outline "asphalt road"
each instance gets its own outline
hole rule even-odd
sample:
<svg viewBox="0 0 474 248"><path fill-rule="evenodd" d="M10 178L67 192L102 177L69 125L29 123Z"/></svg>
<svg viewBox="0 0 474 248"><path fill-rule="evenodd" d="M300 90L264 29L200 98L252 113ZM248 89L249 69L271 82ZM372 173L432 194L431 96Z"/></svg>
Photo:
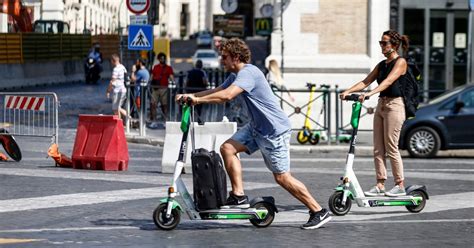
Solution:
<svg viewBox="0 0 474 248"><path fill-rule="evenodd" d="M158 147L138 144L129 144L130 162L128 171L115 172L78 170L54 167L52 160L44 158L47 147L42 140L23 138L19 140L25 157L20 163L4 162L0 164L0 245L10 242L19 242L11 247L158 247L177 246L242 247L270 246L333 247L348 246L425 247L429 246L444 247L450 246L467 247L473 243L473 202L474 160L463 158L451 158L432 160L405 159L407 184L425 184L431 197L422 213L412 214L402 207L360 208L354 204L350 213L342 217L336 217L323 228L309 231L302 230L298 227L308 219L307 210L286 192L275 184L271 175L264 166L260 155L243 156L245 189L250 197L270 195L275 197L279 211L273 224L269 228L257 229L247 221L190 221L186 216L174 231L159 231L153 223L152 212L166 192L171 175L159 173L162 149ZM292 171L310 190L323 206L327 206L327 201L342 174L345 158L338 155L321 157L316 154L292 154ZM368 189L374 181L373 165L370 158L356 158L356 171L363 188ZM75 132L71 129L62 129L62 152L70 155ZM188 188L192 191L192 176L188 174L183 176Z"/></svg>
<svg viewBox="0 0 474 248"><path fill-rule="evenodd" d="M242 156L245 192L251 197L271 195L275 197L279 211L272 226L259 230L246 221L190 221L186 216L174 231L158 231L153 222L152 214L160 199L165 196L172 175L159 173L161 160L162 148L143 144L128 144L130 159L128 171L115 172L80 170L55 167L50 158L45 158L50 142L47 138L16 137L23 153L23 160L19 162L0 162L0 246L8 244L12 247L204 247L287 247L291 246L306 247L401 247L471 247L473 242L474 206L473 200L474 159L466 157L448 157L433 159L405 159L406 184L422 184L427 186L430 197L424 210L417 214L410 213L404 207L360 208L354 205L348 215L335 218L321 229L305 231L298 227L308 219L307 210L288 193L277 185L263 164L261 155ZM63 86L53 86L40 89L24 89L30 91L56 91L61 100L59 145L64 154L72 154L78 113L109 113L110 103L106 102L102 87L75 84ZM339 152L328 152L323 154L292 153L292 173L305 184L320 203L326 207L328 199L343 172L345 156ZM354 168L364 191L374 184L373 160L368 157L356 157ZM189 190L192 190L192 176L187 174L183 176ZM387 187L393 186L389 179Z"/></svg>

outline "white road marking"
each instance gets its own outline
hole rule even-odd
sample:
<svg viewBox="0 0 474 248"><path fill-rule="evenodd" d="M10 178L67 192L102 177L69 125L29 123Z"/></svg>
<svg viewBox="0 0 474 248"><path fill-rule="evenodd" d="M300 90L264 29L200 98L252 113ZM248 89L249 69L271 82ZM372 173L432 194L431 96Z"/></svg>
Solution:
<svg viewBox="0 0 474 248"><path fill-rule="evenodd" d="M100 227L80 227L58 228L46 228L32 229L0 230L0 233L27 233L48 232L59 232L68 231L66 232L73 231L93 231L110 230L114 230L135 229L140 229L139 227L127 226L104 226Z"/></svg>
<svg viewBox="0 0 474 248"><path fill-rule="evenodd" d="M344 221L362 221L404 216L414 215L415 214L410 212L404 207L376 207L370 208L358 207L354 201L350 211L346 216L333 216L333 220ZM465 209L474 207L472 200L474 196L474 192L464 192L466 193L461 193L441 195L432 196L427 202L425 207L419 214L427 213L431 213L443 211ZM301 221L307 221L308 217L307 210L295 210L291 211L284 211L278 214L278 218L274 221L281 222L291 222L298 218ZM474 214L471 214L473 218Z"/></svg>
<svg viewBox="0 0 474 248"><path fill-rule="evenodd" d="M420 178L442 180L457 180L474 181L474 174L448 173L439 173L421 172L417 172L405 171L404 175L408 178ZM304 173L329 174L337 175L342 176L343 174L343 168L338 169L314 168L291 168L291 172ZM268 169L264 167L260 168L250 168L243 166L243 171L254 172L261 172L268 171ZM356 175L362 175L375 176L374 170L356 170Z"/></svg>
<svg viewBox="0 0 474 248"><path fill-rule="evenodd" d="M43 209L84 205L98 204L116 202L136 200L156 198L162 198L167 196L168 185L162 187L142 188L134 189L107 191L83 193L68 194L54 195L41 197L23 198L16 199L0 200L0 213ZM256 189L278 187L276 184L260 183L246 183L246 189L251 190ZM192 196L192 189L188 189L189 192Z"/></svg>
<svg viewBox="0 0 474 248"><path fill-rule="evenodd" d="M459 159L451 160L453 159L447 160L437 159L434 161L431 159L403 159L404 163L408 164L412 163L421 164L440 164L459 165L461 164L474 165L474 159ZM312 157L304 158L293 158L292 156L291 161L296 162L316 162L314 163L323 162L340 162L344 164L347 158L310 158ZM240 159L242 161L259 162L263 162L263 158L255 158L245 157ZM354 163L361 162L373 162L373 158L360 158L355 157Z"/></svg>

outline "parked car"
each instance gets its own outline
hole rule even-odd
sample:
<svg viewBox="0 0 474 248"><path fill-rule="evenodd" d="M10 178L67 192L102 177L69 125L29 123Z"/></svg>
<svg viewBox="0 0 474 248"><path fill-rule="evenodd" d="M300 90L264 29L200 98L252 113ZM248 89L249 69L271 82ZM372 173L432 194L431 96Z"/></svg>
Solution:
<svg viewBox="0 0 474 248"><path fill-rule="evenodd" d="M220 60L219 56L217 52L211 49L198 49L192 57L192 61L194 66L197 60L201 60L203 63L203 68L208 68L213 69L220 68Z"/></svg>
<svg viewBox="0 0 474 248"><path fill-rule="evenodd" d="M210 47L212 44L213 40L211 35L207 33L201 33L203 34L199 34L196 39L196 44L201 47L205 46L206 47Z"/></svg>
<svg viewBox="0 0 474 248"><path fill-rule="evenodd" d="M436 97L429 101L426 105L422 105L416 112L416 117L405 122L402 128L399 145L400 149L408 150L409 154L413 157L424 158L434 157L439 150L458 149L474 149L474 85L463 85Z"/></svg>

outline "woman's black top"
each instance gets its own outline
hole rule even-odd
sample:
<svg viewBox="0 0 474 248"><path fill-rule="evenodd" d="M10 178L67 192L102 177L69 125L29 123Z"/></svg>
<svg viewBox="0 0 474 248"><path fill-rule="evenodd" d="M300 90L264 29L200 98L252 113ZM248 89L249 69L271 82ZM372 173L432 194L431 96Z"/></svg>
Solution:
<svg viewBox="0 0 474 248"><path fill-rule="evenodd" d="M398 57L387 64L385 59L378 64L378 75L377 80L378 84L381 84L387 77L391 71L399 57ZM389 87L381 92L380 93L379 97L400 97L402 96L399 85L400 78L399 78L393 82Z"/></svg>

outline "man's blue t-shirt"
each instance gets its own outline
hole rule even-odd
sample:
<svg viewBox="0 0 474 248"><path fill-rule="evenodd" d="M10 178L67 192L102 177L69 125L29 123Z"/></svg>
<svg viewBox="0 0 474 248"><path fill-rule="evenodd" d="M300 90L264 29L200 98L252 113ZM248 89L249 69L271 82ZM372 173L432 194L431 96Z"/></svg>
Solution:
<svg viewBox="0 0 474 248"><path fill-rule="evenodd" d="M263 73L255 66L247 63L238 73L237 75L233 73L226 79L222 85L224 89L233 84L243 89L245 91L241 94L247 106L251 119L251 126L263 136L269 136L278 135L291 129L291 124L288 118L279 105L277 98L273 93Z"/></svg>
<svg viewBox="0 0 474 248"><path fill-rule="evenodd" d="M137 97L140 96L140 84L143 80L144 81L148 84L150 76L150 75L147 69L143 68L136 72L136 79L135 94Z"/></svg>

